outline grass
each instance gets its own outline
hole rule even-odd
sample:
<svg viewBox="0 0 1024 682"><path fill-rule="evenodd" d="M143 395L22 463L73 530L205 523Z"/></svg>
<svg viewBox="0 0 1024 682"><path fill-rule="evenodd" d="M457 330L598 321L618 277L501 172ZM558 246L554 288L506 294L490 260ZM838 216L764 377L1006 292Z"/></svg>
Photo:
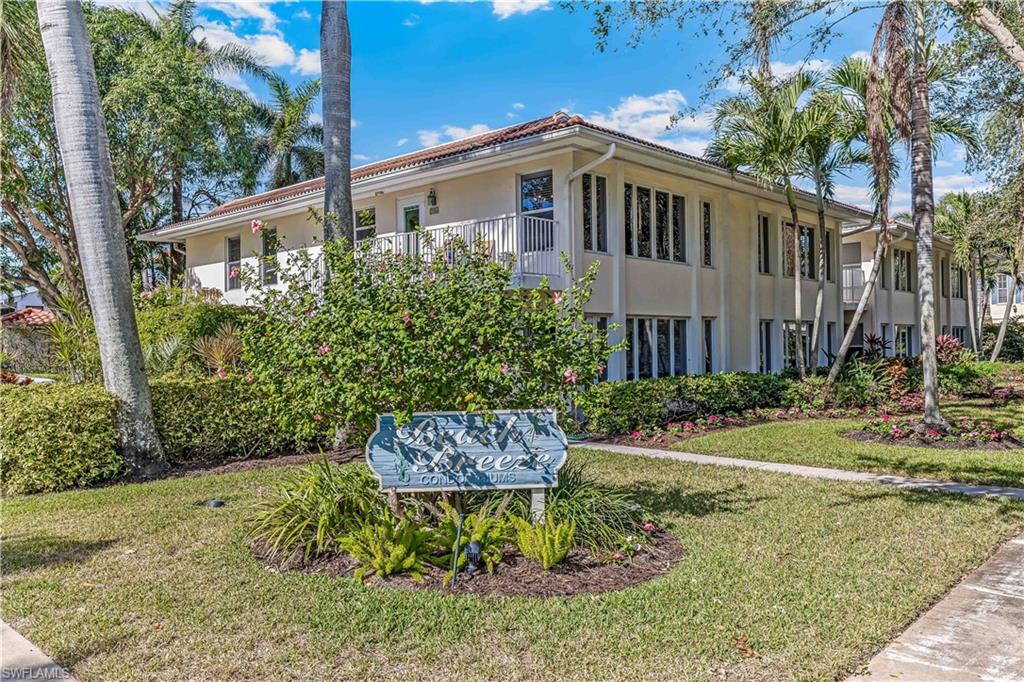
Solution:
<svg viewBox="0 0 1024 682"><path fill-rule="evenodd" d="M866 420L848 419L844 420L815 420L781 421L745 428L716 432L676 443L674 449L704 454L871 472L947 479L968 483L1024 487L1024 449L1000 450L943 449L861 442L844 437L846 433L860 429ZM967 417L990 420L1000 429L1010 430L1019 438L1024 439L1024 402L1018 401L1002 408L983 407L980 403L967 401L943 406L942 413L948 419Z"/></svg>
<svg viewBox="0 0 1024 682"><path fill-rule="evenodd" d="M272 469L4 500L2 588L3 617L81 679L195 678L482 679L672 679L765 678L830 679L856 668L967 572L982 562L996 544L1024 528L1024 504L902 491L881 487L597 453L579 453L602 483L633 489L642 495L686 545L689 554L672 572L643 586L605 595L553 599L449 597L439 594L370 588L327 576L272 572L253 559L244 545L245 520L253 504L285 471ZM202 502L215 497L228 501L221 509L208 509ZM759 657L741 652L743 638Z"/></svg>

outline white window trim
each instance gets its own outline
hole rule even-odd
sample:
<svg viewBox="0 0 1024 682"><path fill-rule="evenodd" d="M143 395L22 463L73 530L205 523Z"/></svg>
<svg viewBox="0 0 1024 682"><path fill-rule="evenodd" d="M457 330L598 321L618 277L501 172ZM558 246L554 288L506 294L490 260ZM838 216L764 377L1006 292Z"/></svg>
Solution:
<svg viewBox="0 0 1024 682"><path fill-rule="evenodd" d="M426 227L426 210L425 195L422 193L401 196L396 199L396 233L405 233L405 218L404 213L406 208L413 206L418 207L420 218L420 228Z"/></svg>
<svg viewBox="0 0 1024 682"><path fill-rule="evenodd" d="M230 271L233 261L230 260L230 249L229 244L231 239L237 238L239 242L239 259L236 264L241 274L242 260L243 260L241 246L241 233L224 236L224 243L225 264L224 271L224 292L244 290L244 285L239 277L239 286L235 288L230 288Z"/></svg>
<svg viewBox="0 0 1024 682"><path fill-rule="evenodd" d="M692 332L689 323L690 318L686 317L652 316L630 316L626 319L633 322L631 338L627 339L629 343L628 354L626 359L627 367L627 377L631 373L634 381L641 379L639 372L639 337L641 324L648 322L652 324L651 363L652 373L650 378L662 378L658 371L657 356L657 324L659 320L669 321L669 332L668 336L669 344L669 376L682 376L688 373L691 364L688 352L689 336ZM677 372L676 364L675 337L672 323L678 320L683 322L685 331L683 358L685 365L682 373ZM624 334L629 331L628 321L624 329Z"/></svg>
<svg viewBox="0 0 1024 682"><path fill-rule="evenodd" d="M626 176L620 188L624 196L626 184L630 186L631 196L629 220L633 254L624 253L625 258L684 266L692 265L692 250L687 240L687 230L689 221L687 217L691 199L688 193L674 191L667 187L644 181L638 181ZM651 192L651 256L638 255L639 213L638 190L641 186ZM656 195L659 191L668 194L669 259L662 259L657 257ZM674 215L673 197L680 197L684 199L684 225L683 233L685 256L684 260L673 259L674 249L673 219Z"/></svg>
<svg viewBox="0 0 1024 682"><path fill-rule="evenodd" d="M581 205L584 209L585 196L583 188L583 177L587 176L591 177L591 197L592 241L594 248L583 248L584 253L611 255L611 231L609 191L612 186L611 178L606 175L595 173L584 173L580 181L580 193ZM597 249L598 240L597 217L599 203L597 197L597 178L603 178L605 187L605 250ZM581 243L585 243L586 224L584 211L580 211L580 219L582 230Z"/></svg>

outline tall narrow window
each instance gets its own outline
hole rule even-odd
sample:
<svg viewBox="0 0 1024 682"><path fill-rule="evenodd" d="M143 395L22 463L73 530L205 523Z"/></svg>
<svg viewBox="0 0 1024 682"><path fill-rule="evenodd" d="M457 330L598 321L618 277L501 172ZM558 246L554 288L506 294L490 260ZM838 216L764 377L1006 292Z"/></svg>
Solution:
<svg viewBox="0 0 1024 682"><path fill-rule="evenodd" d="M966 285L965 271L962 267L958 267L951 271L951 297L959 299L963 298Z"/></svg>
<svg viewBox="0 0 1024 682"><path fill-rule="evenodd" d="M605 177L597 176L595 180L595 207L596 229L596 250L603 253L608 252L607 221L607 181Z"/></svg>
<svg viewBox="0 0 1024 682"><path fill-rule="evenodd" d="M794 229L791 223L783 224L782 233L783 275L790 277L794 276L795 251L794 242Z"/></svg>
<svg viewBox="0 0 1024 682"><path fill-rule="evenodd" d="M594 243L593 186L592 176L589 174L583 174L582 180L583 242L583 248L588 251L594 249Z"/></svg>
<svg viewBox="0 0 1024 682"><path fill-rule="evenodd" d="M894 249L895 269L895 289L899 291L912 291L911 260L911 251L902 249Z"/></svg>
<svg viewBox="0 0 1024 682"><path fill-rule="evenodd" d="M263 283L266 285L276 285L278 282L278 267L277 256L279 245L276 228L264 228L262 231L262 257L261 262Z"/></svg>
<svg viewBox="0 0 1024 682"><path fill-rule="evenodd" d="M791 320L784 323L783 348L786 367L796 367L798 362L797 351L798 343L802 345L804 361L812 366L816 365L816 354L811 346L811 324L806 322L799 325Z"/></svg>
<svg viewBox="0 0 1024 682"><path fill-rule="evenodd" d="M373 237L375 235L376 223L376 210L373 206L368 208L358 209L355 212L355 237L357 242Z"/></svg>
<svg viewBox="0 0 1024 682"><path fill-rule="evenodd" d="M608 325L608 317L604 315L586 315L585 320L595 326L598 338L607 339ZM605 365L599 372L597 378L598 381L606 381L608 371Z"/></svg>
<svg viewBox="0 0 1024 682"><path fill-rule="evenodd" d="M826 350L829 356L830 363L834 356L834 346L836 323L834 322L828 322L826 325Z"/></svg>
<svg viewBox="0 0 1024 682"><path fill-rule="evenodd" d="M634 200L633 185L626 183L624 187L623 201L624 207L625 247L626 255L634 255Z"/></svg>
<svg viewBox="0 0 1024 682"><path fill-rule="evenodd" d="M759 331L759 372L771 372L773 368L772 365L772 336L773 320L761 320Z"/></svg>
<svg viewBox="0 0 1024 682"><path fill-rule="evenodd" d="M714 318L703 318L703 361L705 373L712 373L714 366L714 348Z"/></svg>
<svg viewBox="0 0 1024 682"><path fill-rule="evenodd" d="M880 270L878 277L879 286L883 289L888 289L888 282L889 276L888 276L890 265L890 259L888 253L883 253L882 260L880 266Z"/></svg>
<svg viewBox="0 0 1024 682"><path fill-rule="evenodd" d="M635 334L635 328L636 326L634 318L627 318L626 322L625 333L626 348L624 350L626 358L626 370L627 380L632 380L636 378L636 373L634 353L636 347Z"/></svg>
<svg viewBox="0 0 1024 682"><path fill-rule="evenodd" d="M669 208L669 197L668 193L661 191L655 191L655 223L656 245L656 258L663 260L670 260L670 255Z"/></svg>
<svg viewBox="0 0 1024 682"><path fill-rule="evenodd" d="M764 215L759 215L757 232L758 242L758 272L762 274L771 274L771 261L770 220L768 216Z"/></svg>
<svg viewBox="0 0 1024 682"><path fill-rule="evenodd" d="M940 288L941 296L948 297L949 295L949 279L947 259L942 257L940 260Z"/></svg>
<svg viewBox="0 0 1024 682"><path fill-rule="evenodd" d="M834 281L833 262L833 234L832 230L826 230L825 235L825 254L826 276L826 281Z"/></svg>
<svg viewBox="0 0 1024 682"><path fill-rule="evenodd" d="M241 289L241 240L240 236L227 237L226 244L226 291Z"/></svg>
<svg viewBox="0 0 1024 682"><path fill-rule="evenodd" d="M650 319L638 319L638 355L637 359L638 373L640 379L651 378L653 374L652 349L653 331L652 327L654 321Z"/></svg>
<svg viewBox="0 0 1024 682"><path fill-rule="evenodd" d="M712 267L714 263L713 254L713 235L712 212L711 202L701 202L702 240L702 264L707 267Z"/></svg>
<svg viewBox="0 0 1024 682"><path fill-rule="evenodd" d="M637 203L637 255L641 257L651 257L651 228L652 219L651 212L652 208L651 189L638 186L636 199Z"/></svg>
<svg viewBox="0 0 1024 682"><path fill-rule="evenodd" d="M672 320L673 336L673 366L675 375L682 375L687 373L687 320L683 319Z"/></svg>
<svg viewBox="0 0 1024 682"><path fill-rule="evenodd" d="M662 377L667 376L671 376L672 372L671 344L670 327L670 320L661 318L656 320L656 333L657 345L656 349L657 367L657 376Z"/></svg>
<svg viewBox="0 0 1024 682"><path fill-rule="evenodd" d="M800 226L800 254L801 272L803 277L809 279L817 279L818 275L817 268L817 258L815 230L812 227Z"/></svg>
<svg viewBox="0 0 1024 682"><path fill-rule="evenodd" d="M881 353L883 356L887 354L887 347L890 345L891 341L889 334L889 323L881 323L880 326L881 348Z"/></svg>
<svg viewBox="0 0 1024 682"><path fill-rule="evenodd" d="M677 262L685 262L687 259L685 226L686 222L685 213L685 197L673 195L672 202L673 260Z"/></svg>
<svg viewBox="0 0 1024 682"><path fill-rule="evenodd" d="M585 173L582 177L583 211L583 235L584 249L590 251L607 252L607 215L606 192L606 178Z"/></svg>
<svg viewBox="0 0 1024 682"><path fill-rule="evenodd" d="M1009 275L1003 274L999 274L996 278L996 283L990 295L990 300L991 304L1005 304L1009 302L1009 291L1010 279Z"/></svg>
<svg viewBox="0 0 1024 682"><path fill-rule="evenodd" d="M894 349L896 357L908 357L913 355L912 338L912 327L904 325L897 325L896 329L894 345Z"/></svg>

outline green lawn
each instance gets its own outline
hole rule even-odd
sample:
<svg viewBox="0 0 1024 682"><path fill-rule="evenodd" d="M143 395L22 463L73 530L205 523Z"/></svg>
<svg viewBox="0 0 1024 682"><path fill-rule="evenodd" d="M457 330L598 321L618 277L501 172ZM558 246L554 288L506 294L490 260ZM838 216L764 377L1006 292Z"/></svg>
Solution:
<svg viewBox="0 0 1024 682"><path fill-rule="evenodd" d="M1024 487L1024 450L971 450L910 447L854 441L844 437L847 432L861 429L864 419L810 420L773 422L756 426L717 432L679 442L672 447L682 451L749 459L854 470L955 480L961 482ZM977 403L963 402L943 407L943 414L948 420L966 416L990 420L1000 428L1013 431L1018 438L1024 439L1024 402L1017 401L1004 408L983 407Z"/></svg>
<svg viewBox="0 0 1024 682"><path fill-rule="evenodd" d="M831 679L858 666L1005 539L1024 528L1024 504L899 491L879 486L806 479L791 476L585 452L600 480L639 491L682 538L690 554L670 574L642 586L613 594L560 599L450 597L359 586L343 579L270 571L254 560L243 545L244 520L251 505L284 471L276 469L4 500L2 603L4 618L83 680L121 678L274 679L302 677L456 679L671 679L770 678ZM729 640L744 635L760 657L745 656ZM226 507L212 511L201 504L212 496L228 500Z"/></svg>

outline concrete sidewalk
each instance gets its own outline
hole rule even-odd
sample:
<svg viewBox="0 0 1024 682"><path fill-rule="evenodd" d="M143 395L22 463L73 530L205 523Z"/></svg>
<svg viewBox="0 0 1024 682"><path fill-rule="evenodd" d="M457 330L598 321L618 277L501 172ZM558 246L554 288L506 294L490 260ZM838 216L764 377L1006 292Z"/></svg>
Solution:
<svg viewBox="0 0 1024 682"><path fill-rule="evenodd" d="M1024 533L1004 545L992 557L955 587L950 593L916 621L901 635L871 660L865 673L849 679L858 682L885 680L987 680L1005 682L1024 682Z"/></svg>
<svg viewBox="0 0 1024 682"><path fill-rule="evenodd" d="M665 458L683 462L752 469L780 473L793 474L807 477L881 484L904 489L921 490L977 496L997 496L1011 499L1024 500L1024 489L1019 488L985 485L973 485L941 480L859 472L836 469L742 459L612 444L584 442L571 444L570 447L658 458Z"/></svg>
<svg viewBox="0 0 1024 682"><path fill-rule="evenodd" d="M5 622L0 620L0 679L13 682L24 682L44 680L74 680L70 673L59 665Z"/></svg>

